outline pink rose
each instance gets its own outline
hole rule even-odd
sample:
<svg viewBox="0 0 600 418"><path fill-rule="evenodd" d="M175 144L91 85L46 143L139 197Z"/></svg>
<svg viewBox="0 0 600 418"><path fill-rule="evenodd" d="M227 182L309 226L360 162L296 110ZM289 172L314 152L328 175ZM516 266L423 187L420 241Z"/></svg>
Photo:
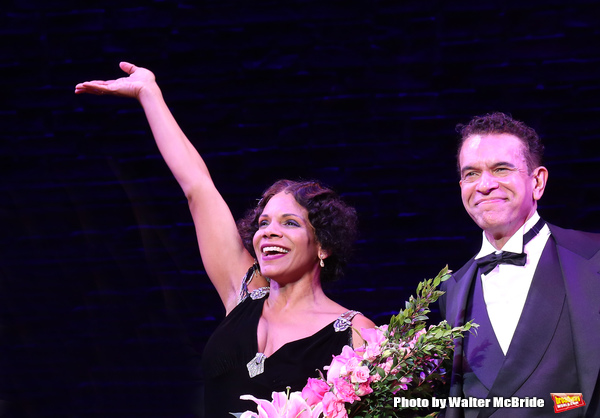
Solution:
<svg viewBox="0 0 600 418"><path fill-rule="evenodd" d="M334 379L344 375L347 373L346 366L350 359L358 357L352 348L348 346L344 346L341 354L337 356L334 356L332 362L329 366L325 366L325 370L327 370L327 381L331 383Z"/></svg>
<svg viewBox="0 0 600 418"><path fill-rule="evenodd" d="M346 418L348 417L344 402L339 399L331 392L327 392L323 398L323 414L328 418Z"/></svg>
<svg viewBox="0 0 600 418"><path fill-rule="evenodd" d="M327 371L327 382L331 382L335 379L340 377L345 370L345 365L347 360L338 356L334 357L330 365L323 368Z"/></svg>
<svg viewBox="0 0 600 418"><path fill-rule="evenodd" d="M376 359L381 353L381 347L376 345L367 345L364 350L364 353L363 358L369 361L372 361Z"/></svg>
<svg viewBox="0 0 600 418"><path fill-rule="evenodd" d="M362 328L360 333L362 337L368 345L372 345L381 346L387 339L385 335L385 331L387 330L387 325L381 327L371 328Z"/></svg>
<svg viewBox="0 0 600 418"><path fill-rule="evenodd" d="M378 373L376 372L372 375L371 375L368 381L370 383L374 382L378 382L378 381L382 380L382 376Z"/></svg>
<svg viewBox="0 0 600 418"><path fill-rule="evenodd" d="M370 384L367 380L367 382L361 383L356 391L356 394L361 397L369 394L373 392L373 390L370 386Z"/></svg>
<svg viewBox="0 0 600 418"><path fill-rule="evenodd" d="M382 327L372 328L361 328L361 337L365 340L366 346L360 351L365 354L363 354L363 358L371 361L381 354L381 347L386 341L385 332L387 329L387 325Z"/></svg>
<svg viewBox="0 0 600 418"><path fill-rule="evenodd" d="M393 364L393 359L392 357L388 357L385 362L385 363L380 365L380 366L384 371L387 376L390 372Z"/></svg>
<svg viewBox="0 0 600 418"><path fill-rule="evenodd" d="M356 395L354 385L346 380L341 378L336 378L333 382L334 392L338 399L344 402L352 403L356 400L360 400L360 398Z"/></svg>
<svg viewBox="0 0 600 418"><path fill-rule="evenodd" d="M411 349L414 347L418 340L420 336L426 333L426 331L425 329L421 329L421 330L414 334L412 339L409 344L409 345Z"/></svg>
<svg viewBox="0 0 600 418"><path fill-rule="evenodd" d="M302 396L307 402L311 407L322 401L324 394L329 391L329 385L324 381L320 379L309 378L307 383L302 392Z"/></svg>
<svg viewBox="0 0 600 418"><path fill-rule="evenodd" d="M369 368L366 366L361 366L356 368L352 371L351 378L351 382L354 383L361 383L365 382L369 379L370 375Z"/></svg>
<svg viewBox="0 0 600 418"><path fill-rule="evenodd" d="M361 358L357 356L355 357L349 358L342 371L342 375L352 374L356 369L360 367L361 359Z"/></svg>

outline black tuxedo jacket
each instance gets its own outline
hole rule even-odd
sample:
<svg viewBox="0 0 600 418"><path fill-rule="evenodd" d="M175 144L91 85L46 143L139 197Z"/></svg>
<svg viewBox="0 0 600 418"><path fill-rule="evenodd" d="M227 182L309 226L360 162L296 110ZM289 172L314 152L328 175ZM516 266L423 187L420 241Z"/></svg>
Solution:
<svg viewBox="0 0 600 418"><path fill-rule="evenodd" d="M555 245L561 272L544 271L544 267L539 263L535 274L557 274L562 276L565 292L559 302L550 289L545 289L545 294L528 294L528 299L504 362L490 390L488 397L517 397L536 396L528 393L528 387L536 387L535 379L544 375L540 365L556 326L560 309L567 308L570 318L575 354L575 367L586 406L577 409L577 417L600 417L600 384L599 380L600 364L600 235L564 229L548 224L552 234L547 245ZM470 288L478 266L473 258L441 286L446 293L439 300L441 313L452 327L462 325L471 318L464 318ZM462 341L457 339L453 362L450 396L463 398L462 377ZM462 416L462 409L446 409L445 418L457 418ZM479 412L479 418L489 417L497 410L493 408L488 408ZM535 306L535 315L524 315L528 305ZM516 409L506 416L521 416ZM556 382L556 392L560 392L560 382Z"/></svg>

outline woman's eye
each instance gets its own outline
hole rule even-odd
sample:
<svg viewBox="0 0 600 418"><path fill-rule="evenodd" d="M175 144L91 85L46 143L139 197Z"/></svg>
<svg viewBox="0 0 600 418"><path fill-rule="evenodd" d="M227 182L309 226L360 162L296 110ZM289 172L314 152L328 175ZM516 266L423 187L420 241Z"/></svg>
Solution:
<svg viewBox="0 0 600 418"><path fill-rule="evenodd" d="M285 222L285 225L292 226L297 226L295 227L299 226L299 223L293 220L289 220Z"/></svg>
<svg viewBox="0 0 600 418"><path fill-rule="evenodd" d="M268 225L268 221L264 220L260 220L262 221L259 221L259 227L264 227Z"/></svg>

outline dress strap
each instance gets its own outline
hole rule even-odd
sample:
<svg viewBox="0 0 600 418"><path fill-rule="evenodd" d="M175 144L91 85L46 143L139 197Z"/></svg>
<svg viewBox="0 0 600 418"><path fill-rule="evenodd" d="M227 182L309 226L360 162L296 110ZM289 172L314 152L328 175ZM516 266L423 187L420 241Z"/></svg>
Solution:
<svg viewBox="0 0 600 418"><path fill-rule="evenodd" d="M342 332L347 330L352 325L351 321L357 314L361 314L359 311L349 310L342 314L334 321L333 326L336 332Z"/></svg>
<svg viewBox="0 0 600 418"><path fill-rule="evenodd" d="M270 289L267 285L266 287L261 287L250 292L248 290L248 286L254 277L257 271L259 271L259 267L257 263L254 263L248 270L243 279L239 295L238 301L238 305L244 301L249 295L252 300L260 299L269 293Z"/></svg>

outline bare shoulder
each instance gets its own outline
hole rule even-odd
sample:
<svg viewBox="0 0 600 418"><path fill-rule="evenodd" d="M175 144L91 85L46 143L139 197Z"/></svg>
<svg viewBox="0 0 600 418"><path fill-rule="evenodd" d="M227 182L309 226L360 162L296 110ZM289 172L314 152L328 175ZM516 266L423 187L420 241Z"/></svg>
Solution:
<svg viewBox="0 0 600 418"><path fill-rule="evenodd" d="M376 325L375 323L363 315L358 313L352 320L352 339L354 348L360 347L364 344L364 340L360 334L363 328L364 329L374 328Z"/></svg>
<svg viewBox="0 0 600 418"><path fill-rule="evenodd" d="M377 325L376 324L368 318L361 314L357 314L352 320L352 324L354 328L359 330L362 328L373 328Z"/></svg>

